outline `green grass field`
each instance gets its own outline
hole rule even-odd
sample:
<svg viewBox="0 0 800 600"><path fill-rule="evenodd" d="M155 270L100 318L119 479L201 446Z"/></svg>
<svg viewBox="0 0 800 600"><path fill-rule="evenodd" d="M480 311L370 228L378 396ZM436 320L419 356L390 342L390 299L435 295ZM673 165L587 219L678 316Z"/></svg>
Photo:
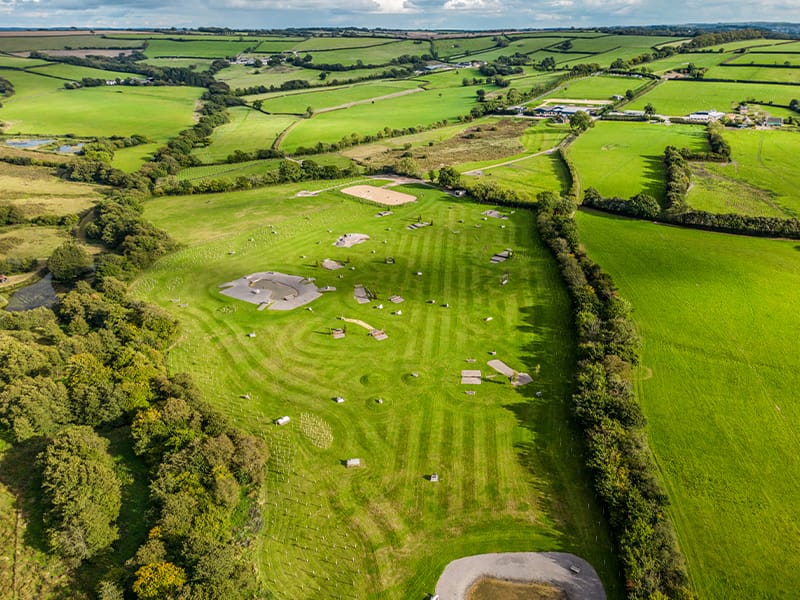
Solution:
<svg viewBox="0 0 800 600"><path fill-rule="evenodd" d="M625 95L627 90L635 90L646 84L648 80L625 77L603 76L595 76L567 82L543 97L546 98L594 99L601 100L611 100L613 95Z"/></svg>
<svg viewBox="0 0 800 600"><path fill-rule="evenodd" d="M273 451L265 496L266 521L257 556L261 573L277 598L418 598L431 591L444 565L454 558L486 551L571 550L593 561L604 578L611 598L619 597L608 541L585 484L565 401L573 359L567 299L553 260L533 235L533 215L519 210L507 221L482 221L483 206L455 200L429 188L400 188L419 197L419 203L395 208L391 218L375 218L378 207L330 191L315 198L291 198L297 187L272 188L266 202L262 189L244 193L154 200L148 203L145 216L187 245L140 276L132 288L139 297L158 303L182 321L184 335L169 357L173 370L191 372L209 400L247 429L265 435ZM338 289L313 302L313 311L259 312L254 306L219 295L217 285L255 271L269 269L311 276ZM470 397L458 380L461 369L487 369L490 350L519 369L540 367L535 383L518 391L498 377L486 380ZM347 324L347 337L337 341L327 334L343 314L385 329L390 338L378 343L357 325ZM385 310L355 303L352 285L362 283L379 294ZM332 242L345 231L370 234L370 242L348 249L336 249ZM325 271L314 264L325 257L349 261L354 270ZM514 246L514 259L501 266L488 263L492 252ZM414 232L405 228L421 214L435 225ZM347 471L340 461L359 456L364 467ZM293 419L285 428L271 425L270 420L285 414ZM394 306L385 299L399 293L406 301ZM442 477L437 485L423 478L433 471ZM500 287L500 276L508 270L510 283ZM384 264L385 255L394 255L395 265ZM342 405L331 401L338 394L346 399Z"/></svg>
<svg viewBox="0 0 800 600"><path fill-rule="evenodd" d="M310 106L316 111L328 108L390 95L414 89L418 89L419 83L414 81L400 80L396 81L383 81L376 83L364 83L330 90L324 89L301 93L280 95L273 94L263 101L262 110L273 113L286 113L299 115L306 112L306 108Z"/></svg>
<svg viewBox="0 0 800 600"><path fill-rule="evenodd" d="M751 100L788 105L790 100L800 95L800 89L793 86L781 85L733 83L725 82L697 82L686 80L670 80L659 85L625 106L629 109L643 109L646 104L651 103L658 113L673 116L687 115L694 111L715 109L724 112L730 110L743 101Z"/></svg>
<svg viewBox="0 0 800 600"><path fill-rule="evenodd" d="M120 169L126 172L133 172L139 169L143 163L147 161L155 151L164 145L160 143L149 143L116 150L111 164L116 168Z"/></svg>
<svg viewBox="0 0 800 600"><path fill-rule="evenodd" d="M79 81L84 78L90 78L106 80L120 79L124 79L132 77L141 77L135 74L124 72L109 71L66 64L53 63L47 65L29 69L31 72L57 78L74 81Z"/></svg>
<svg viewBox="0 0 800 600"><path fill-rule="evenodd" d="M703 126L679 125L668 126L644 123L598 122L595 127L580 136L568 149L568 155L574 162L580 177L582 190L594 186L603 196L618 196L626 198L641 192L645 192L659 198L664 194L663 152L666 146L686 147L697 151L706 149L705 132Z"/></svg>
<svg viewBox="0 0 800 600"><path fill-rule="evenodd" d="M781 66L788 62L792 66L800 66L800 54L796 53L780 53L776 52L760 53L754 51L735 56L728 64L741 65L749 65L753 64L760 65L770 65Z"/></svg>
<svg viewBox="0 0 800 600"><path fill-rule="evenodd" d="M64 35L24 36L0 36L0 52L18 52L36 50L59 50L73 48L136 48L141 47L141 40L108 39L99 35Z"/></svg>
<svg viewBox="0 0 800 600"><path fill-rule="evenodd" d="M195 105L202 92L201 88L177 87L132 87L124 86L85 88L76 90L64 90L57 79L25 74L11 78L15 82L24 80L24 91L5 101L0 113L0 118L8 124L6 133L37 134L53 135L70 133L79 136L104 136L142 134L158 142L174 136L181 130L192 125Z"/></svg>
<svg viewBox="0 0 800 600"><path fill-rule="evenodd" d="M452 57L464 57L468 59L471 54L493 48L498 43L489 36L481 36L479 37L449 38L433 40L433 46L440 59L446 60Z"/></svg>
<svg viewBox="0 0 800 600"><path fill-rule="evenodd" d="M361 48L382 45L401 40L383 37L363 37L322 37L310 38L290 46L293 51L304 52Z"/></svg>
<svg viewBox="0 0 800 600"><path fill-rule="evenodd" d="M474 88L466 87L425 91L400 97L377 101L373 104L364 104L341 110L318 114L311 118L300 121L289 131L280 148L291 151L301 146L314 146L318 141L327 142L337 142L343 137L355 132L362 135L374 134L386 127L393 128L403 128L429 124L445 119L454 119L469 112L476 101Z"/></svg>
<svg viewBox="0 0 800 600"><path fill-rule="evenodd" d="M210 59L232 57L255 47L260 43L256 40L252 41L197 41L193 40L181 41L151 39L144 53L149 58L171 57L206 58Z"/></svg>
<svg viewBox="0 0 800 600"><path fill-rule="evenodd" d="M177 177L180 180L196 181L224 177L233 179L239 176L262 175L267 172L274 171L278 168L282 159L267 159L261 160L248 161L232 164L213 164L191 167L181 170Z"/></svg>
<svg viewBox="0 0 800 600"><path fill-rule="evenodd" d="M687 67L690 63L700 68L716 66L731 56L729 53L687 53L683 54L676 54L672 56L647 63L646 66L655 73L662 73L673 70Z"/></svg>
<svg viewBox="0 0 800 600"><path fill-rule="evenodd" d="M581 213L577 216L582 239L591 257L611 273L623 296L632 302L636 322L644 340L637 392L648 420L648 436L671 501L671 511L698 598L790 598L800 586L800 532L796 517L800 504L796 491L800 477L798 427L800 423L800 407L796 401L800 380L800 361L798 353L800 286L797 243L715 234Z"/></svg>
<svg viewBox="0 0 800 600"><path fill-rule="evenodd" d="M800 42L794 41L787 42L783 41L775 44L769 50L773 51L788 52L796 53L800 52ZM759 49L753 50L758 51Z"/></svg>
<svg viewBox="0 0 800 600"><path fill-rule="evenodd" d="M365 65L388 65L392 59L403 55L418 56L430 53L430 45L426 42L418 42L405 40L360 48L333 50L311 52L314 64L341 64L345 66L356 65L360 61ZM342 77L347 77L347 72L341 72Z"/></svg>
<svg viewBox="0 0 800 600"><path fill-rule="evenodd" d="M744 65L732 67L723 66L713 67L708 70L705 76L709 78L720 79L726 79L742 81L772 82L793 83L800 86L800 69L778 68L772 68ZM800 87L796 87L793 96L800 96Z"/></svg>
<svg viewBox="0 0 800 600"><path fill-rule="evenodd" d="M569 52L604 53L618 48L623 49L628 49L632 48L643 52L656 46L663 43L673 42L676 38L661 36L612 35L598 37L578 39L572 39L572 46Z"/></svg>
<svg viewBox="0 0 800 600"><path fill-rule="evenodd" d="M237 149L248 152L270 148L279 134L290 125L297 120L295 117L282 115L266 115L258 111L245 107L233 107L229 110L230 122L216 128L210 138L211 143L208 147L196 149L194 153L202 162L214 162L223 160Z"/></svg>
<svg viewBox="0 0 800 600"><path fill-rule="evenodd" d="M466 181L478 180L488 183L494 182L503 187L517 190L526 201L534 202L540 192L550 191L560 195L567 192L568 174L562 160L555 154L547 154L516 161L511 164L489 168L482 168L482 175L474 176L463 175Z"/></svg>
<svg viewBox="0 0 800 600"><path fill-rule="evenodd" d="M796 192L800 187L800 175L797 170L795 158L800 151L800 141L796 132L769 130L733 130L725 132L725 138L732 147L732 162L727 164L709 163L703 165L703 172L693 179L693 185L688 198L689 204L693 207L714 212L740 212L746 214L788 217L800 217L800 201Z"/></svg>
<svg viewBox="0 0 800 600"><path fill-rule="evenodd" d="M205 71L210 67L214 59L207 58L203 59L193 58L150 58L139 62L160 67L181 67L199 71Z"/></svg>
<svg viewBox="0 0 800 600"><path fill-rule="evenodd" d="M215 79L226 82L232 89L263 85L268 87L272 85L278 86L283 83L290 80L305 80L317 84L321 84L318 71L287 66L281 66L273 68L257 68L234 64L222 70L216 74Z"/></svg>
<svg viewBox="0 0 800 600"><path fill-rule="evenodd" d="M51 64L49 62L39 59L33 59L4 54L0 54L0 69L5 68L9 68L18 69L41 66Z"/></svg>
<svg viewBox="0 0 800 600"><path fill-rule="evenodd" d="M787 45L785 40L752 39L754 40L742 40L704 48L703 50L707 52L718 52L722 51L729 52L736 50L748 48L754 48L756 52L761 49L771 50L773 46L781 46L777 49L781 50L792 51L791 44Z"/></svg>

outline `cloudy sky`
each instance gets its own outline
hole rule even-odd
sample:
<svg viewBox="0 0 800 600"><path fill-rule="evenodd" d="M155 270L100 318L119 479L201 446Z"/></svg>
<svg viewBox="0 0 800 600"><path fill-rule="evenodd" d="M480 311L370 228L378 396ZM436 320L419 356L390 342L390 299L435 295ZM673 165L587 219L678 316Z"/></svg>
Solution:
<svg viewBox="0 0 800 600"><path fill-rule="evenodd" d="M757 21L797 21L800 17L800 0L762 0L756 3L737 0L680 0L673 2L662 0L0 0L0 26L39 27L57 26L106 27L222 26L249 28L269 28L315 26L348 26L439 29L443 28L466 29L560 27L640 24Z"/></svg>

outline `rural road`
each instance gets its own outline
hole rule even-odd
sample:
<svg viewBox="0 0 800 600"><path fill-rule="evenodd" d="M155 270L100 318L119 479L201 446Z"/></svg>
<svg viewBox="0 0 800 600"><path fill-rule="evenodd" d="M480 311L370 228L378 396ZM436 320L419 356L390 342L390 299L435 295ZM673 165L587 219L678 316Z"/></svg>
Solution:
<svg viewBox="0 0 800 600"><path fill-rule="evenodd" d="M353 106L373 103L376 101L390 99L416 93L426 91L425 89L418 87L389 94L363 100L355 101L336 106L322 108L314 111L314 115L349 108Z"/></svg>
<svg viewBox="0 0 800 600"><path fill-rule="evenodd" d="M468 591L476 581L484 577L491 577L508 581L549 583L565 591L570 600L606 600L606 595L603 586L595 570L588 562L572 554L557 552L518 552L475 555L456 560L448 564L437 583L435 593L439 595L440 600L466 600Z"/></svg>

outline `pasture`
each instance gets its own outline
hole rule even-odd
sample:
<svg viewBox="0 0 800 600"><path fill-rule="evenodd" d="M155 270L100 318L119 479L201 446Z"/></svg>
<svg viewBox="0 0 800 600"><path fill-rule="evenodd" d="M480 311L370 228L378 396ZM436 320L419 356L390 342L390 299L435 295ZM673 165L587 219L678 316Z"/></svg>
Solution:
<svg viewBox="0 0 800 600"><path fill-rule="evenodd" d="M133 73L109 71L85 67L59 63L51 63L46 65L30 68L30 72L71 81L79 81L84 78L89 78L105 80L123 79L134 77L142 77Z"/></svg>
<svg viewBox="0 0 800 600"><path fill-rule="evenodd" d="M362 48L376 46L396 42L401 40L383 37L312 37L299 42L291 46L292 51L305 52Z"/></svg>
<svg viewBox="0 0 800 600"><path fill-rule="evenodd" d="M33 258L44 259L48 258L55 248L70 239L69 233L62 228L21 225L17 226L0 227L0 260L7 258Z"/></svg>
<svg viewBox="0 0 800 600"><path fill-rule="evenodd" d="M329 143L336 142L352 133L363 135L375 134L387 127L391 129L423 126L447 119L454 120L459 116L467 114L476 101L474 89L466 87L437 90L429 90L400 97L377 101L373 104L363 104L346 109L318 114L309 119L300 120L289 132L281 145L282 149L290 152L301 146L311 147L320 141Z"/></svg>
<svg viewBox="0 0 800 600"><path fill-rule="evenodd" d="M566 401L573 356L568 302L554 262L534 235L532 214L519 210L506 221L481 217L486 207L461 201L426 187L397 187L420 198L417 203L394 208L391 217L375 217L380 207L330 191L313 198L292 198L301 185L272 188L266 202L263 191L154 199L147 204L145 216L187 246L162 260L134 282L133 293L165 308L183 323L183 337L170 354L172 370L191 372L209 401L246 429L263 435L272 446L265 500L265 531L256 550L259 570L277 598L417 598L430 591L445 564L456 557L487 551L554 549L576 552L596 564L613 598L620 597L608 540L582 473ZM314 311L265 312L217 293L219 284L263 268L315 277L318 284L337 287L309 306ZM516 368L534 373L535 383L516 389L498 375L469 388L460 383L460 370L477 368L489 375L490 350ZM332 243L345 232L364 232L372 239L353 248L335 248ZM378 342L361 327L337 319L340 315L385 329L389 338ZM352 293L355 284L367 285L379 298L367 304L357 304ZM491 254L508 246L515 248L514 258L501 265L489 264ZM346 262L349 268L329 272L316 265L323 257ZM434 224L413 232L406 228L421 216ZM342 460L359 457L363 467L345 470ZM346 338L333 339L328 330L345 325ZM292 418L283 428L270 423L282 414ZM402 305L386 302L392 293L404 297ZM432 472L440 475L438 484L425 479ZM504 272L509 272L509 284L499 285Z"/></svg>
<svg viewBox="0 0 800 600"><path fill-rule="evenodd" d="M470 54L487 50L496 46L498 42L491 36L480 36L476 37L458 37L432 40L433 47L440 59L446 60L455 57L462 57L469 58Z"/></svg>
<svg viewBox="0 0 800 600"><path fill-rule="evenodd" d="M57 50L72 48L93 48L102 49L109 48L113 49L134 48L139 48L142 44L141 40L110 39L100 35L70 35L54 35L32 36L28 35L14 36L0 36L0 52L13 52Z"/></svg>
<svg viewBox="0 0 800 600"><path fill-rule="evenodd" d="M230 122L216 128L210 137L210 146L195 149L194 155L204 162L216 162L224 160L237 149L247 152L263 149L269 149L279 134L296 121L296 117L281 115L267 115L253 109L245 107L233 107L229 110Z"/></svg>
<svg viewBox="0 0 800 600"><path fill-rule="evenodd" d="M391 60L402 55L417 56L430 53L430 45L426 42L405 40L403 41L390 41L386 43L365 47L318 51L310 52L314 64L340 64L346 66L350 66L359 64L380 66L389 64ZM346 72L342 72L342 76L346 76Z"/></svg>
<svg viewBox="0 0 800 600"><path fill-rule="evenodd" d="M621 50L632 49L643 52L653 48L663 43L673 42L677 39L673 37L657 36L617 35L608 35L599 37L585 38L579 38L571 39L571 43L570 52L586 53L593 54L600 54L619 49Z"/></svg>
<svg viewBox="0 0 800 600"><path fill-rule="evenodd" d="M720 79L727 79L737 81L746 81L786 83L792 83L800 86L800 69L782 68L778 67L774 68L745 65L740 66L725 66L711 67L707 72L705 76L709 78ZM800 87L795 87L792 97L800 96Z"/></svg>
<svg viewBox="0 0 800 600"><path fill-rule="evenodd" d="M149 58L160 58L164 57L179 58L204 58L209 59L233 57L257 46L259 41L201 40L203 41L191 40L180 41L169 39L150 39L144 54Z"/></svg>
<svg viewBox="0 0 800 600"><path fill-rule="evenodd" d="M476 180L488 183L496 183L501 187L516 190L527 202L534 202L540 192L550 191L559 194L567 193L567 183L569 175L563 161L556 153L519 158L507 164L492 165L478 169L478 173L474 175L462 175L466 181ZM473 169L475 165L467 165Z"/></svg>
<svg viewBox="0 0 800 600"><path fill-rule="evenodd" d="M112 162L112 166L126 172L133 172L139 169L144 162L148 161L153 153L160 148L163 144L157 143L148 143L115 150Z"/></svg>
<svg viewBox="0 0 800 600"><path fill-rule="evenodd" d="M237 64L233 64L216 73L215 78L226 83L233 89L263 85L268 87L272 85L278 86L287 81L294 80L304 80L321 85L319 78L319 72L308 69L304 69L286 65L271 68L267 67L257 68Z"/></svg>
<svg viewBox="0 0 800 600"><path fill-rule="evenodd" d="M725 132L725 138L732 147L732 163L703 163L702 173L696 173L688 199L690 205L696 208L713 212L740 212L744 214L800 218L800 201L796 192L800 187L800 174L797 169L796 158L800 152L800 143L796 132L775 130L731 130Z"/></svg>
<svg viewBox="0 0 800 600"><path fill-rule="evenodd" d="M0 169L0 204L18 206L27 218L45 215L65 215L82 213L100 199L98 188L86 184L66 181L54 175L49 168L17 165L4 163Z"/></svg>
<svg viewBox="0 0 800 600"><path fill-rule="evenodd" d="M791 99L797 97L800 89L793 86L781 85L735 83L727 82L697 82L689 80L670 80L660 84L627 105L626 109L642 109L650 102L659 114L674 116L684 116L694 111L715 109L724 112L730 111L741 102L754 101L788 105Z"/></svg>
<svg viewBox="0 0 800 600"><path fill-rule="evenodd" d="M207 58L203 59L193 58L149 58L139 62L146 64L159 67L181 67L199 71L205 71L211 66L213 59Z"/></svg>
<svg viewBox="0 0 800 600"><path fill-rule="evenodd" d="M755 51L735 56L727 63L734 65L767 65L782 66L788 63L792 66L800 66L800 53L781 53L776 50L766 53L759 53Z"/></svg>
<svg viewBox="0 0 800 600"><path fill-rule="evenodd" d="M222 177L232 179L241 176L257 176L276 171L283 159L263 159L230 164L226 163L220 164L203 165L184 169L177 175L177 179L182 180L197 181ZM317 154L310 158L316 164L324 166L329 165L345 168L351 164L351 160L339 154Z"/></svg>
<svg viewBox="0 0 800 600"><path fill-rule="evenodd" d="M641 87L649 81L645 79L614 76L595 76L586 78L571 80L559 86L544 96L544 99L556 98L610 100L614 94L624 96L627 90L635 90Z"/></svg>
<svg viewBox="0 0 800 600"><path fill-rule="evenodd" d="M642 191L660 199L664 192L663 152L667 146L686 147L698 151L706 150L705 127L690 125L663 125L643 123L598 122L595 127L580 136L568 149L568 154L576 166L581 182L582 190L594 186L603 196L618 196L627 198Z"/></svg>
<svg viewBox="0 0 800 600"><path fill-rule="evenodd" d="M730 58L731 54L715 53L683 53L650 62L645 65L653 72L659 74L669 71L688 67L689 64L693 64L699 68L717 66L722 62Z"/></svg>
<svg viewBox="0 0 800 600"><path fill-rule="evenodd" d="M59 86L59 80L22 73L23 77L14 76L12 81L24 80L26 85L23 94L16 95L6 101L0 111L0 118L8 124L6 133L18 134L73 134L77 136L103 136L140 134L157 141L164 141L176 135L181 130L192 125L195 105L202 92L201 88L179 87L134 87L122 86L85 88L74 90L65 90ZM27 87L31 77L35 79L34 84L40 87L35 92Z"/></svg>
<svg viewBox="0 0 800 600"><path fill-rule="evenodd" d="M329 89L316 90L303 93L270 95L262 102L262 110L272 113L284 113L300 115L306 112L307 107L311 106L315 112L341 106L355 102L359 102L405 92L409 90L419 89L419 85L416 81L400 80L396 81L384 81L377 83L365 83L328 90Z"/></svg>
<svg viewBox="0 0 800 600"><path fill-rule="evenodd" d="M791 598L800 586L800 532L796 518L800 503L796 492L800 475L798 429L800 418L797 390L800 385L800 359L797 350L800 322L796 308L800 300L800 275L797 243L703 232L579 212L577 218L582 240L590 256L612 275L623 296L633 303L636 324L645 342L636 390L648 421L648 437L671 502L670 511L698 598Z"/></svg>
<svg viewBox="0 0 800 600"><path fill-rule="evenodd" d="M26 58L5 54L0 54L0 68L5 68L22 69L50 64L46 60Z"/></svg>

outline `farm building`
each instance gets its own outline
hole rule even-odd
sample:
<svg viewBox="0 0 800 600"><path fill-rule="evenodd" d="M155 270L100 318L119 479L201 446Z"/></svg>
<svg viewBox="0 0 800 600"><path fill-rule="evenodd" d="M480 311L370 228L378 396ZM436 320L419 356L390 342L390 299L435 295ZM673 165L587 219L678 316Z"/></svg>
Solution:
<svg viewBox="0 0 800 600"><path fill-rule="evenodd" d="M347 468L356 468L361 466L361 463L360 458L351 458L346 460L345 464Z"/></svg>
<svg viewBox="0 0 800 600"><path fill-rule="evenodd" d="M276 419L275 419L274 423L281 426L289 423L290 421L290 417L288 416L283 416Z"/></svg>
<svg viewBox="0 0 800 600"><path fill-rule="evenodd" d="M719 119L724 116L724 113L712 109L705 111L697 111L690 114L685 119L700 122L706 122L715 121Z"/></svg>

